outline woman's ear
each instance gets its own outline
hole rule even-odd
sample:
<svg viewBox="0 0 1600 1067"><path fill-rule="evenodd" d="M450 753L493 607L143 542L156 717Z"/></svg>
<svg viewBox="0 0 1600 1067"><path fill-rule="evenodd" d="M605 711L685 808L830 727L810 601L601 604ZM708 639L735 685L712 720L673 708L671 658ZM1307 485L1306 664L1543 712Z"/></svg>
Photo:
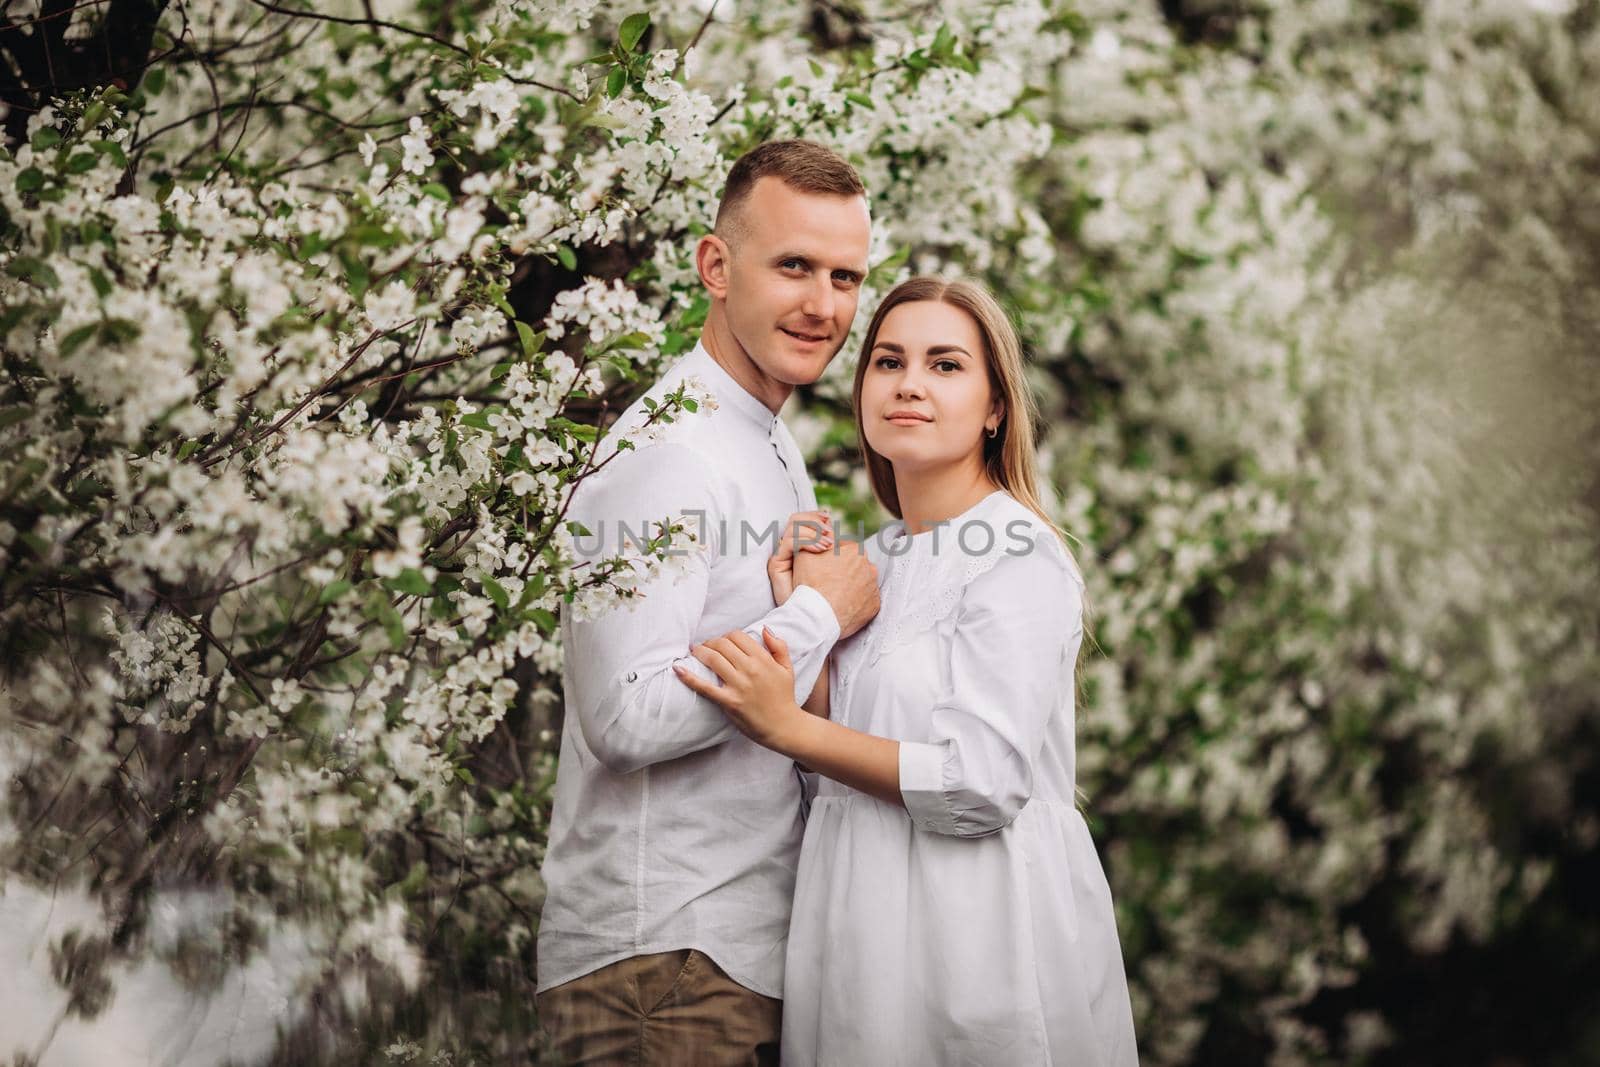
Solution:
<svg viewBox="0 0 1600 1067"><path fill-rule="evenodd" d="M728 291L731 250L722 238L713 233L701 237L696 246L696 266L701 282L713 299L725 299Z"/></svg>
<svg viewBox="0 0 1600 1067"><path fill-rule="evenodd" d="M1000 424L1004 421L1006 410L1003 401L996 400L992 405L989 415L985 423L986 431L993 430L997 431Z"/></svg>

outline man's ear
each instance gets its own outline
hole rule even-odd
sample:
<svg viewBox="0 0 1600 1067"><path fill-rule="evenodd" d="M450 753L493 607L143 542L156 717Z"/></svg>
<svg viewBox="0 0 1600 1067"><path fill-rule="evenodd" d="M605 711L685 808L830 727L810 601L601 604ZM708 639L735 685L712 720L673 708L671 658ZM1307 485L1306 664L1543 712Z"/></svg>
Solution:
<svg viewBox="0 0 1600 1067"><path fill-rule="evenodd" d="M702 283L713 299L725 299L728 291L731 262L731 251L727 243L715 233L709 233L698 240L695 258L697 270Z"/></svg>

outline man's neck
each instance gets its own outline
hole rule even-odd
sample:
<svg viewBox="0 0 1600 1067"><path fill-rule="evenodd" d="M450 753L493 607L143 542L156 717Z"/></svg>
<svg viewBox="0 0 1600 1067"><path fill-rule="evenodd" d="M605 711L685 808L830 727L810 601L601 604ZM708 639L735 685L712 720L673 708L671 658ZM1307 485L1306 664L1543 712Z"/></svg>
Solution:
<svg viewBox="0 0 1600 1067"><path fill-rule="evenodd" d="M773 378L759 368L733 334L720 304L714 301L699 339L713 360L727 372L738 384L776 415L793 391L793 386Z"/></svg>

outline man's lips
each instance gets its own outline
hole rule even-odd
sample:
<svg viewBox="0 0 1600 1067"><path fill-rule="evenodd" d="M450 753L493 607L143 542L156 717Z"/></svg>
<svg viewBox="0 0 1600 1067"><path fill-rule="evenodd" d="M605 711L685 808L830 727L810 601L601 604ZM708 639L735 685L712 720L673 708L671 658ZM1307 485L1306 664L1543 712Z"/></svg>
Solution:
<svg viewBox="0 0 1600 1067"><path fill-rule="evenodd" d="M827 335L816 335L780 327L780 330L789 336L804 343L811 344L821 343L828 339Z"/></svg>

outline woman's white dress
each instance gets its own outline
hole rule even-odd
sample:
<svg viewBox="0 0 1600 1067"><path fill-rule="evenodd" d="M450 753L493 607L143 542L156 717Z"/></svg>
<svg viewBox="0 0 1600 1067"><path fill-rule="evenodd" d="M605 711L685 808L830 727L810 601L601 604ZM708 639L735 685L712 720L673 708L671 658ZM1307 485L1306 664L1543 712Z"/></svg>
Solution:
<svg viewBox="0 0 1600 1067"><path fill-rule="evenodd" d="M903 810L820 777L804 835L786 959L782 1052L784 1065L936 1065L1118 1067L1137 1063L1130 1005L1109 888L1084 819L1075 805L1073 668L1082 638L1082 582L1055 534L1009 494L997 491L946 525L914 536L894 522L867 542L867 554L879 568L880 612L869 626L836 646L830 676L831 718L858 730L899 741Z"/></svg>

